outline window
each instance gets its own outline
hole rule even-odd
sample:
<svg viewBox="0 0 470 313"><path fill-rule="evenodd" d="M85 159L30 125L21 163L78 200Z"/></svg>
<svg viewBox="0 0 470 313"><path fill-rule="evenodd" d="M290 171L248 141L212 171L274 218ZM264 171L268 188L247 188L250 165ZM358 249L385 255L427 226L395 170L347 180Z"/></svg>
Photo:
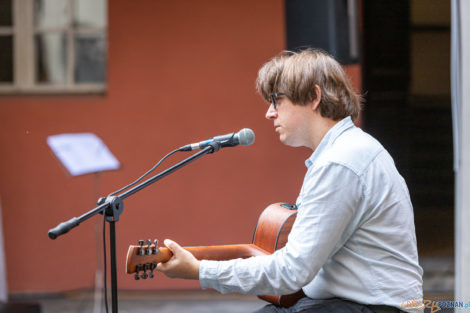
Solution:
<svg viewBox="0 0 470 313"><path fill-rule="evenodd" d="M106 28L107 24L106 13L106 0L0 0L0 93L100 93L106 91L106 75L107 43Z"/></svg>

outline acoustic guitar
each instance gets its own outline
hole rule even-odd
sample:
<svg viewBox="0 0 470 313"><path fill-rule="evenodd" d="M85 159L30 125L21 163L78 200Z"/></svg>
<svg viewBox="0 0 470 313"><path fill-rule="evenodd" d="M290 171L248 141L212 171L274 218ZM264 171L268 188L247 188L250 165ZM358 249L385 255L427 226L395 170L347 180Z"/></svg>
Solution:
<svg viewBox="0 0 470 313"><path fill-rule="evenodd" d="M275 251L285 246L289 234L296 217L297 209L295 205L283 203L275 203L268 206L262 213L259 218L253 237L253 244L245 244L183 247L190 252L199 260L205 259L210 260L228 260L238 258L248 258L254 256L271 254ZM157 240L144 242L140 240L138 245L130 245L127 256L126 265L126 273L133 274L136 280L142 279L153 278L157 263L168 261L172 256L171 251L167 248L157 246ZM277 296L263 295L258 296L259 298L282 307L289 307L295 304L300 298L304 296L302 289L296 293L288 295Z"/></svg>

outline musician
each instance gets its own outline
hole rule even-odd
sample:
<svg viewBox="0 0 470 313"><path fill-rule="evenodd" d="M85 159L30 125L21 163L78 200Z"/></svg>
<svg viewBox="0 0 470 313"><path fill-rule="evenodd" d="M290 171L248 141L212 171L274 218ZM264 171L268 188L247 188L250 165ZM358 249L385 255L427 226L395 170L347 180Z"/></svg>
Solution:
<svg viewBox="0 0 470 313"><path fill-rule="evenodd" d="M307 50L296 53L282 53L265 64L258 73L257 90L270 105L265 117L272 121L282 143L289 146L310 148L314 152L306 161L307 172L297 200L298 213L285 247L270 255L226 261L198 260L172 240L166 240L165 245L175 254L169 262L158 264L157 269L170 277L199 279L203 288L213 288L222 293L238 292L245 294L290 294L302 289L306 296L289 309L268 305L257 312L400 312L402 302L409 300L422 300L422 268L419 266L412 205L405 182L398 172L390 155L379 142L353 124L361 109L361 97L356 94L339 63L326 53L315 50Z"/></svg>

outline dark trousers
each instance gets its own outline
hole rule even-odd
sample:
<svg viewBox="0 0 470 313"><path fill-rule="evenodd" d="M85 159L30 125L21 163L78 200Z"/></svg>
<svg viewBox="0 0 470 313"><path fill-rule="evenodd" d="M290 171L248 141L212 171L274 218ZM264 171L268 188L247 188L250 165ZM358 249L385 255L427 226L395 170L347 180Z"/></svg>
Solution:
<svg viewBox="0 0 470 313"><path fill-rule="evenodd" d="M252 313L330 313L387 313L404 312L397 308L386 306L368 306L345 300L334 298L335 299L317 300L311 299L307 297L304 297L297 302L294 306L287 308L280 307L270 304Z"/></svg>

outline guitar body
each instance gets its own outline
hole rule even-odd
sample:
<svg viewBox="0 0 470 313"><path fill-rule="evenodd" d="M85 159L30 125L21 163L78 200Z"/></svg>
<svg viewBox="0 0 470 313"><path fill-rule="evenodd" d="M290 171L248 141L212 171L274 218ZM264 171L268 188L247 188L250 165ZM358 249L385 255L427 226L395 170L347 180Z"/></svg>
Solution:
<svg viewBox="0 0 470 313"><path fill-rule="evenodd" d="M253 238L252 244L188 247L183 248L192 253L199 260L205 259L212 260L228 260L238 258L246 258L259 255L271 254L275 251L285 246L289 234L295 219L297 211L295 205L280 203L275 203L268 206L262 213L259 218ZM157 263L168 261L173 254L166 248L158 248L149 242L147 245L130 245L128 251L126 265L126 272L130 274L134 273L135 279L153 277L153 271ZM304 295L301 289L299 292L290 295L276 296L263 295L258 297L264 300L279 306L289 307L296 303Z"/></svg>
<svg viewBox="0 0 470 313"><path fill-rule="evenodd" d="M271 254L285 246L287 242L288 236L291 230L295 220L297 212L295 205L282 203L275 203L267 207L262 213L257 224L253 239L253 244ZM282 307L289 307L295 304L298 300L304 296L303 290L300 290L293 294L279 296L265 295L257 296L261 299Z"/></svg>

